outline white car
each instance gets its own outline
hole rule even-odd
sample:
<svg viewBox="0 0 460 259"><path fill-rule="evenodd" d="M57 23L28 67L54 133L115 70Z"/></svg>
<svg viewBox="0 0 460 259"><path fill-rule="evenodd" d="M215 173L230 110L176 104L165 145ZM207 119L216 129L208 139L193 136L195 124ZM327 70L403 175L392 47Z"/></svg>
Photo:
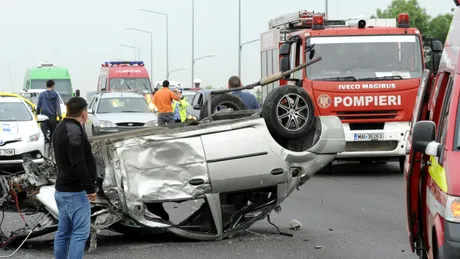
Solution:
<svg viewBox="0 0 460 259"><path fill-rule="evenodd" d="M5 165L22 165L24 156L32 158L34 162L39 164L44 162L45 146L44 137L39 125L35 119L34 115L25 102L19 98L15 97L0 97L0 164ZM42 115L37 115L38 122L46 121L49 117Z"/></svg>
<svg viewBox="0 0 460 259"><path fill-rule="evenodd" d="M29 100L36 105L38 104L38 100L40 93L46 91L46 89L28 89L30 90L20 92L20 95ZM58 95L59 100L61 109L62 118L64 118L66 113L66 106L60 94L56 91Z"/></svg>

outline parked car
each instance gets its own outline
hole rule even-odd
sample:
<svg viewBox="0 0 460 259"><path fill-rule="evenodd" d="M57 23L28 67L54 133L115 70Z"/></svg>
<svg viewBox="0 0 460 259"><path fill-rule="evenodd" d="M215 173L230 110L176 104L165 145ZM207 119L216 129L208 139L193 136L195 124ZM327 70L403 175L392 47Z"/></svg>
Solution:
<svg viewBox="0 0 460 259"><path fill-rule="evenodd" d="M39 164L44 162L43 158L45 146L44 137L42 132L37 122L47 121L48 117L39 114L36 121L34 114L25 101L20 98L9 96L10 97L0 96L0 164L12 165L16 164L20 165L23 161L23 157L30 157L34 162Z"/></svg>
<svg viewBox="0 0 460 259"><path fill-rule="evenodd" d="M150 110L149 106L145 98L142 94L130 92L103 92L93 96L88 106L88 120L85 125L85 129L89 136L92 136L136 129L144 127L157 125L157 117L154 112Z"/></svg>
<svg viewBox="0 0 460 259"><path fill-rule="evenodd" d="M0 97L15 97L20 99L24 101L29 109L34 113L34 116L36 120L38 119L36 115L36 105L31 100L27 99L23 96L19 94L7 92L0 92Z"/></svg>
<svg viewBox="0 0 460 259"><path fill-rule="evenodd" d="M34 104L34 110L36 113L36 110L35 109L38 102L39 97L40 93L46 91L46 89L30 89L26 91L21 91L20 94L22 97L26 99L30 102ZM65 118L66 114L66 106L60 94L56 91L57 92L60 104L61 112L61 117L64 118Z"/></svg>

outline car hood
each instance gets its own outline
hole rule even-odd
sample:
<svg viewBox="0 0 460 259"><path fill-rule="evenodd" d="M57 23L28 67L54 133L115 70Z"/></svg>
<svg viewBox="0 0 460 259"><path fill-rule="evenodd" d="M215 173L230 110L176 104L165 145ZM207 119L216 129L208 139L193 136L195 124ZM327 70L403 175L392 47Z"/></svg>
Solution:
<svg viewBox="0 0 460 259"><path fill-rule="evenodd" d="M114 123L127 122L134 122L145 123L149 121L156 120L158 119L154 113L104 113L102 114L97 114L96 117L100 120L105 121L109 121Z"/></svg>
<svg viewBox="0 0 460 259"><path fill-rule="evenodd" d="M0 143L9 141L22 139L27 140L29 136L36 134L40 134L40 129L37 122L34 120L30 121L0 121Z"/></svg>

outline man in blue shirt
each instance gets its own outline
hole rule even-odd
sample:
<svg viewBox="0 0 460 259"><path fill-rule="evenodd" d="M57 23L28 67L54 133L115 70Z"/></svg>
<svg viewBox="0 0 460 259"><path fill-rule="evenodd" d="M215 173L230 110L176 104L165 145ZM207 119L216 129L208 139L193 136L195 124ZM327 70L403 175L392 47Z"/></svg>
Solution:
<svg viewBox="0 0 460 259"><path fill-rule="evenodd" d="M60 100L57 93L54 89L55 84L53 80L49 80L46 82L47 90L40 93L38 101L36 108L37 114L46 115L49 119L44 122L40 122L41 129L45 137L45 141L48 143L51 143L53 133L57 126L57 121L56 119L58 116L61 121L61 111ZM47 133L49 129L50 133L49 138Z"/></svg>
<svg viewBox="0 0 460 259"><path fill-rule="evenodd" d="M232 92L232 94L240 98L243 103L246 107L248 109L259 109L260 105L257 100L256 97L246 90L241 90L243 91L236 91ZM241 87L242 86L240 78L236 76L231 76L228 82L228 86L230 89L235 88Z"/></svg>

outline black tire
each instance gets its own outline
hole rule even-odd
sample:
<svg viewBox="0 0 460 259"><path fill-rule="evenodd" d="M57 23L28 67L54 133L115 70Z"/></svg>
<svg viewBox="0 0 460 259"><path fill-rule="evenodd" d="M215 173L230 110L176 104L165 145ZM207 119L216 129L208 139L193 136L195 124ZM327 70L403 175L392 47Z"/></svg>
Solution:
<svg viewBox="0 0 460 259"><path fill-rule="evenodd" d="M288 85L276 88L271 91L266 98L263 104L262 111L262 116L265 120L267 126L272 133L279 137L292 140L304 137L315 125L313 102L307 92L300 87L292 85ZM288 98L297 103L297 108L294 109L290 108L291 102ZM301 123L289 114L300 116L304 117L303 118ZM291 125L293 121L296 128L292 129ZM289 102L288 106L285 105L286 102ZM279 116L284 118L279 119ZM288 117L282 117L286 115Z"/></svg>
<svg viewBox="0 0 460 259"><path fill-rule="evenodd" d="M216 94L218 95L214 95L210 98L206 98L208 99L204 102L202 107L200 111L199 120L202 120L209 116L208 113L208 102L211 101L211 108L212 114L214 114L219 106L225 106L229 108L231 108L236 111L242 110L246 110L247 108L246 107L241 100L241 99L236 96L229 94Z"/></svg>
<svg viewBox="0 0 460 259"><path fill-rule="evenodd" d="M405 156L402 156L397 159L399 160L400 172L402 174L404 174L404 170Z"/></svg>

